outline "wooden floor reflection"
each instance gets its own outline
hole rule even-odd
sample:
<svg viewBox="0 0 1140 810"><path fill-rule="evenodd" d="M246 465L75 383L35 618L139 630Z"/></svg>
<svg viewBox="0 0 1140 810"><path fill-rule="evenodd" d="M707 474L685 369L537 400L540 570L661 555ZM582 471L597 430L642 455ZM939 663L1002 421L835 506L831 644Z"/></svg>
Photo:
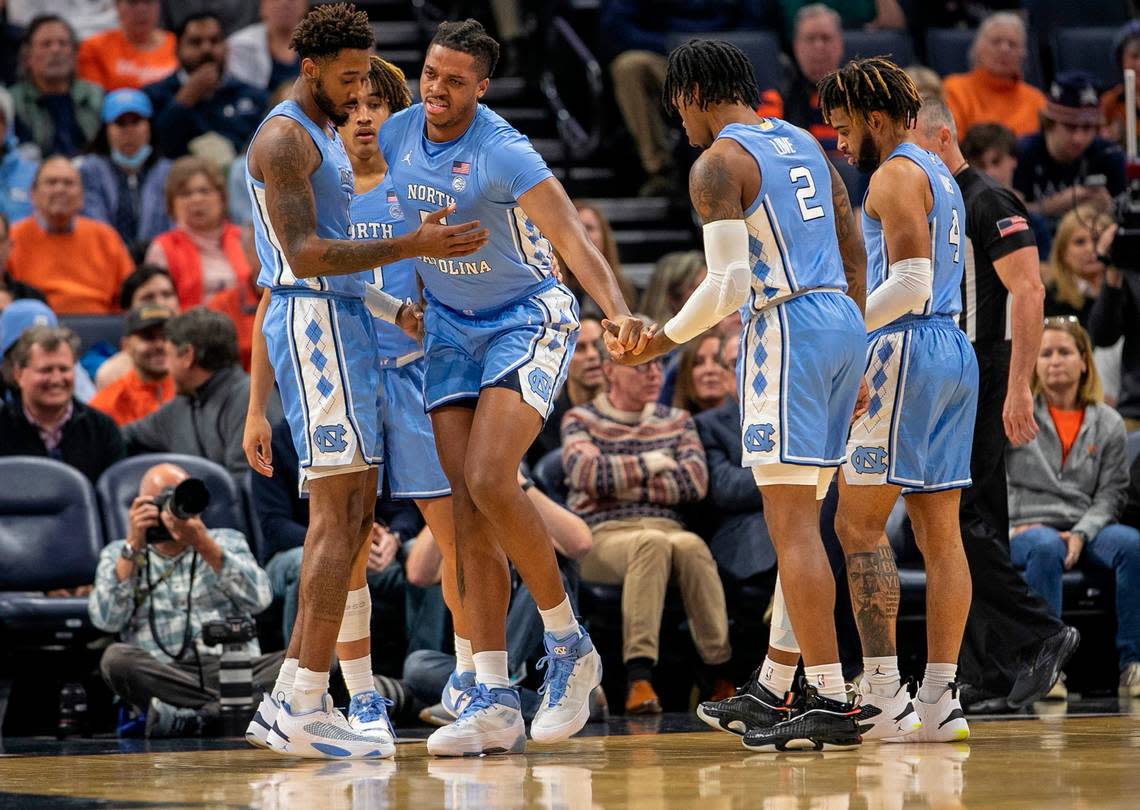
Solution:
<svg viewBox="0 0 1140 810"><path fill-rule="evenodd" d="M854 810L858 808L1137 808L1140 804L1140 716L1054 718L977 723L969 744L865 744L860 750L822 754L753 754L741 748L737 737L709 732L582 738L557 746L530 746L525 756L456 760L430 759L421 741L400 744L396 760L364 763L325 763L282 760L270 753L248 749L131 754L0 757L0 808L67 807L259 808L263 810L353 810L394 808L472 810L635 808L804 810Z"/></svg>

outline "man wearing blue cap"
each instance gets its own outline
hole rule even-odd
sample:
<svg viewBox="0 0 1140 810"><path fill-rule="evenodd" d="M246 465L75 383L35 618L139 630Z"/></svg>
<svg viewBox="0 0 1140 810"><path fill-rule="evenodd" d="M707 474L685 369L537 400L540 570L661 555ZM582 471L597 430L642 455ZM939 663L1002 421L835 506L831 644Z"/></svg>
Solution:
<svg viewBox="0 0 1140 810"><path fill-rule="evenodd" d="M1058 75L1050 85L1045 109L1040 112L1041 132L1022 138L1018 145L1018 162L1013 181L1014 187L1024 198L1030 211L1040 212L1054 221L1079 204L1092 204L1107 210L1112 199L1123 191L1125 184L1123 152L1117 145L1096 135L1105 118L1092 78L1087 74L1074 71Z"/></svg>
<svg viewBox="0 0 1140 810"><path fill-rule="evenodd" d="M11 356L11 351L23 332L35 326L58 326L57 315L41 299L18 296L0 312L0 404L19 398ZM94 383L82 366L77 364L75 368L74 395L84 403L95 395ZM0 240L0 260L3 256L2 240ZM26 290L26 285L19 284Z"/></svg>
<svg viewBox="0 0 1140 810"><path fill-rule="evenodd" d="M89 155L85 157L80 167L84 196L83 215L106 223L114 227L128 247L141 249L156 236L173 227L165 211L164 188L172 161L158 155L152 144L153 106L144 92L134 89L119 89L105 96L102 114L103 127L96 136Z"/></svg>

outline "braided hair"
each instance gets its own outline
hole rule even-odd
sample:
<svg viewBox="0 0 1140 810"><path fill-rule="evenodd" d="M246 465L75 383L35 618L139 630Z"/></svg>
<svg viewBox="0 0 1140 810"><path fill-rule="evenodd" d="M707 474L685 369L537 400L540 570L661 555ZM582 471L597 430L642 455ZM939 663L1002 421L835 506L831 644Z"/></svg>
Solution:
<svg viewBox="0 0 1140 810"><path fill-rule="evenodd" d="M712 104L742 104L754 109L758 106L760 96L752 65L745 54L736 46L724 41L693 39L673 50L668 57L667 71L662 93L666 109L676 109L676 102L679 97L689 104L696 102L701 110L705 110Z"/></svg>
<svg viewBox="0 0 1140 810"><path fill-rule="evenodd" d="M387 104L390 115L411 106L411 96L406 81L405 75L400 68L376 55L371 55L368 78L371 89L377 95Z"/></svg>
<svg viewBox="0 0 1140 810"><path fill-rule="evenodd" d="M892 120L901 123L908 129L915 126L922 99L911 77L897 65L884 57L854 59L825 77L818 84L820 106L826 124L831 124L829 110L842 108L852 117L865 117L873 111L881 111Z"/></svg>

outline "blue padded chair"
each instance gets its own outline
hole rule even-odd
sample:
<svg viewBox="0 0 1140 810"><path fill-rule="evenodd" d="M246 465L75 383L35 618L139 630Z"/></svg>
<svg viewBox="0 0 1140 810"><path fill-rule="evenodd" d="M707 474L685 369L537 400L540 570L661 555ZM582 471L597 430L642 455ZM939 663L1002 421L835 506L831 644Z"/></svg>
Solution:
<svg viewBox="0 0 1140 810"><path fill-rule="evenodd" d="M1128 434L1126 440L1126 450L1129 467L1133 464L1140 453L1140 430L1136 430Z"/></svg>
<svg viewBox="0 0 1140 810"><path fill-rule="evenodd" d="M254 504L252 482L256 473L251 470L238 479L242 493L249 532L246 536L249 545L255 557L260 565L264 565L268 561L264 559L266 546L265 540Z"/></svg>
<svg viewBox="0 0 1140 810"><path fill-rule="evenodd" d="M532 472L532 477L547 496L565 506L569 490L565 480L565 474L562 462L562 452L560 447L548 452L536 463Z"/></svg>
<svg viewBox="0 0 1140 810"><path fill-rule="evenodd" d="M1028 13L1031 29L1046 37L1063 28L1073 28L1092 23L1107 26L1120 26L1131 18L1130 0L1071 0L1067 2L1060 0L1023 0L1022 6Z"/></svg>
<svg viewBox="0 0 1140 810"><path fill-rule="evenodd" d="M692 39L710 39L726 41L738 47L748 58L752 65L757 83L761 91L771 88L779 88L783 85L785 58L782 54L779 36L776 32L765 30L739 30L731 31L700 33L674 33L667 35L666 45L668 52Z"/></svg>
<svg viewBox="0 0 1140 810"><path fill-rule="evenodd" d="M252 551L257 552L249 531L245 501L238 484L226 469L211 461L200 457L177 454L157 453L135 456L121 460L105 470L98 480L96 487L102 508L105 533L109 541L126 538L130 505L137 496L141 479L147 469L159 463L172 463L186 470L188 474L204 481L210 494L210 504L203 516L204 523L210 528L230 528L243 532Z"/></svg>
<svg viewBox="0 0 1140 810"><path fill-rule="evenodd" d="M904 31L894 30L875 31L853 30L844 30L843 35L844 52L843 64L852 59L879 56L886 56L899 65L905 67L916 61L913 47L910 36Z"/></svg>
<svg viewBox="0 0 1140 810"><path fill-rule="evenodd" d="M1093 27L1089 28L1069 28L1059 29L1054 32L1051 45L1056 73L1082 71L1093 76L1099 88L1105 90L1120 84L1122 80L1122 73L1114 57L1112 45L1117 29L1112 27Z"/></svg>
<svg viewBox="0 0 1140 810"><path fill-rule="evenodd" d="M926 34L927 60L930 67L942 76L955 73L969 72L971 68L969 54L971 46L976 34L976 29L944 28L930 28ZM1024 75L1025 81L1039 88L1043 87L1043 74L1037 41L1030 35L1027 46Z"/></svg>
<svg viewBox="0 0 1140 810"><path fill-rule="evenodd" d="M117 350L124 335L125 323L124 317L120 315L96 315L88 316L75 315L59 317L60 325L69 328L81 339L81 353L86 351L99 342L104 341Z"/></svg>

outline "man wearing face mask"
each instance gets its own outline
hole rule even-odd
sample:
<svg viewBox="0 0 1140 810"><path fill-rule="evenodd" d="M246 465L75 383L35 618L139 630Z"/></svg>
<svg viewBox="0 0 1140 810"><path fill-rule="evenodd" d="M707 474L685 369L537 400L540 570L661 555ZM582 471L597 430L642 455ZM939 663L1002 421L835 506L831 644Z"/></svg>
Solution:
<svg viewBox="0 0 1140 810"><path fill-rule="evenodd" d="M90 151L79 166L84 193L83 215L112 225L130 248L141 248L159 234L171 228L172 224L166 214L164 187L172 161L158 155L151 144L153 109L149 98L138 89L121 89L106 95L102 113L103 128L96 136Z"/></svg>

